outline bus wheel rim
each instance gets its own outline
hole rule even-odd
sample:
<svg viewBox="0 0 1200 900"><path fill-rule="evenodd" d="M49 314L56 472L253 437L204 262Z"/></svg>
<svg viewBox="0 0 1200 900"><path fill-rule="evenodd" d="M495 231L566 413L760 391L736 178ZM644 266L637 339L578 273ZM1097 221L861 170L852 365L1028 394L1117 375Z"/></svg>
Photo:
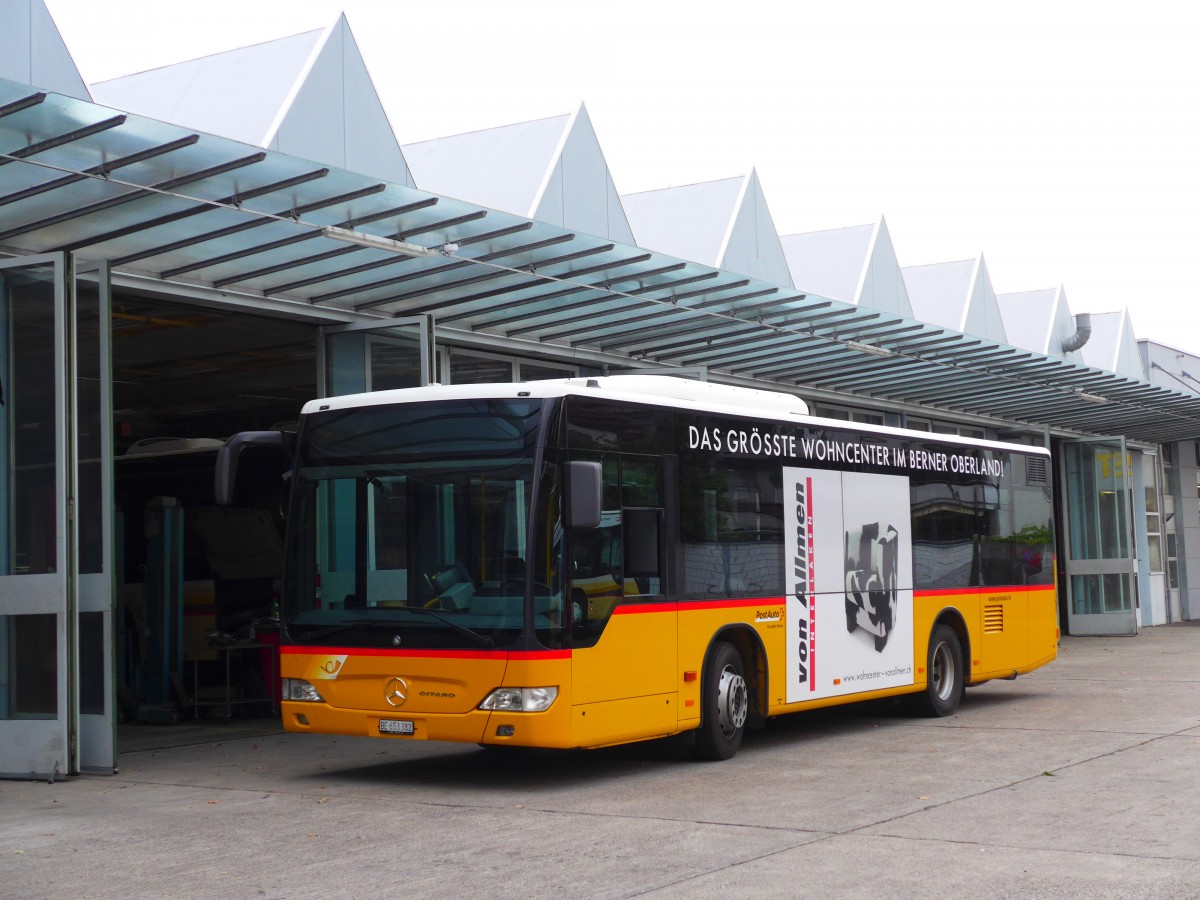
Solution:
<svg viewBox="0 0 1200 900"><path fill-rule="evenodd" d="M748 693L745 679L728 665L721 673L718 689L718 714L721 731L726 737L730 737L745 724L748 714Z"/></svg>
<svg viewBox="0 0 1200 900"><path fill-rule="evenodd" d="M936 696L943 701L948 700L953 692L955 676L953 662L949 647L946 643L942 642L935 648L931 670L931 675Z"/></svg>

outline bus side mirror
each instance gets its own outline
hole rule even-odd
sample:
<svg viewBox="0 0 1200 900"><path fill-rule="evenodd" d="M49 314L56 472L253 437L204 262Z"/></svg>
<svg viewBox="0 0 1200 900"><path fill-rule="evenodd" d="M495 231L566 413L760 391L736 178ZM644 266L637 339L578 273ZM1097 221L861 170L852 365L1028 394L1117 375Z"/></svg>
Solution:
<svg viewBox="0 0 1200 900"><path fill-rule="evenodd" d="M238 462L242 449L247 446L264 447L275 447L291 455L294 444L294 435L279 431L253 431L238 433L229 438L218 452L215 469L214 484L215 499L218 506L231 506L233 501Z"/></svg>
<svg viewBox="0 0 1200 900"><path fill-rule="evenodd" d="M568 508L566 512L566 527L571 528L597 528L601 521L602 491L602 468L599 462L575 460L566 462Z"/></svg>

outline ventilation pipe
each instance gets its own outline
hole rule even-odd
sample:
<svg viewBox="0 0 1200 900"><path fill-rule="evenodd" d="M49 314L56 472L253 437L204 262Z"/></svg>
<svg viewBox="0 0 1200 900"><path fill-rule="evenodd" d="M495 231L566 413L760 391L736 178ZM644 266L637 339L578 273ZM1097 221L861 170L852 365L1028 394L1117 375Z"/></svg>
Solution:
<svg viewBox="0 0 1200 900"><path fill-rule="evenodd" d="M1073 335L1063 340L1060 347L1063 352L1071 352L1079 349L1087 343L1092 332L1091 317L1090 313L1079 313L1074 316L1076 331Z"/></svg>

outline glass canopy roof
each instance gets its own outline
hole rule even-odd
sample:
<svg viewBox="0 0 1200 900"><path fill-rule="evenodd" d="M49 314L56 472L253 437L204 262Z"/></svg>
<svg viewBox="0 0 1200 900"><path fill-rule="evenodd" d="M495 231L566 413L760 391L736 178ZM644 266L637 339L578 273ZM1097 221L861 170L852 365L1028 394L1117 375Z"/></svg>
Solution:
<svg viewBox="0 0 1200 900"><path fill-rule="evenodd" d="M636 365L700 367L784 390L823 389L879 402L901 402L1069 433L1116 434L1153 443L1200 438L1200 397L896 316L816 296L474 205L0 80L0 249L14 253L72 251L86 259L109 259L117 271L233 292L390 318L432 312L443 335L458 331L537 342L560 351L593 350ZM348 243L324 229L329 226L400 242L389 249Z"/></svg>

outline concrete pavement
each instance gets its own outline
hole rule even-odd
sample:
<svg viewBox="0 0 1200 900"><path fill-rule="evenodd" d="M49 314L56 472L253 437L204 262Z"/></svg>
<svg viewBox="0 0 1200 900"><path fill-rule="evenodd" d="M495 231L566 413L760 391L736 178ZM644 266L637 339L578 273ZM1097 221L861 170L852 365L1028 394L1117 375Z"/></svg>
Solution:
<svg viewBox="0 0 1200 900"><path fill-rule="evenodd" d="M750 734L739 755L727 763L693 763L679 739L593 752L490 752L453 745L281 734L264 722L127 736L120 775L44 783L0 783L0 892L9 897L121 896L320 897L375 894L610 897L653 896L905 897L933 893L980 897L1197 897L1200 887L1200 628L1185 625L1149 629L1136 638L1065 638L1057 662L1020 680L970 690L958 715L940 720L910 719L892 704L879 703L788 717Z"/></svg>

